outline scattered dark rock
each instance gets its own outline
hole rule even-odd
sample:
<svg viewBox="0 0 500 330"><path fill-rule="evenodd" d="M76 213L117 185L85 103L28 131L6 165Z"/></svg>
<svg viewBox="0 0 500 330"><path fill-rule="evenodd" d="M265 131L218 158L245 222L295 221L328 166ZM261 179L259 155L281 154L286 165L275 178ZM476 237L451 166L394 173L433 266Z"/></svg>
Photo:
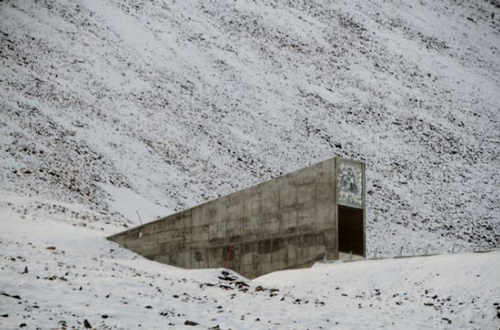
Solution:
<svg viewBox="0 0 500 330"><path fill-rule="evenodd" d="M2 295L16 299L20 300L22 298L18 295L10 295L4 292L2 292Z"/></svg>
<svg viewBox="0 0 500 330"><path fill-rule="evenodd" d="M87 319L85 319L83 323L83 324L86 329L90 329L91 327L91 325Z"/></svg>
<svg viewBox="0 0 500 330"><path fill-rule="evenodd" d="M452 320L451 320L447 318L443 318L441 319L445 321L449 324L452 324Z"/></svg>
<svg viewBox="0 0 500 330"><path fill-rule="evenodd" d="M0 316L3 317L7 318L9 315L8 314L4 314Z"/></svg>
<svg viewBox="0 0 500 330"><path fill-rule="evenodd" d="M177 295L173 295L173 298L179 298L179 296Z"/></svg>
<svg viewBox="0 0 500 330"><path fill-rule="evenodd" d="M50 246L45 248L48 250L56 250L56 247L54 246Z"/></svg>
<svg viewBox="0 0 500 330"><path fill-rule="evenodd" d="M18 326L21 328L25 327L28 325L26 323L22 323Z"/></svg>
<svg viewBox="0 0 500 330"><path fill-rule="evenodd" d="M190 326L194 326L198 325L198 323L193 321L186 320L184 323L184 325Z"/></svg>
<svg viewBox="0 0 500 330"><path fill-rule="evenodd" d="M28 267L26 266L24 270L21 274L28 274Z"/></svg>
<svg viewBox="0 0 500 330"><path fill-rule="evenodd" d="M225 275L226 276L219 276L218 278L221 280L233 282L234 281L238 278L234 277L233 277Z"/></svg>
<svg viewBox="0 0 500 330"><path fill-rule="evenodd" d="M255 290L257 292L266 290L261 286L260 285L256 287Z"/></svg>
<svg viewBox="0 0 500 330"><path fill-rule="evenodd" d="M209 287L213 287L217 284L209 283L204 283L204 285Z"/></svg>
<svg viewBox="0 0 500 330"><path fill-rule="evenodd" d="M108 317L108 315L104 314L102 316L103 319L107 319Z"/></svg>
<svg viewBox="0 0 500 330"><path fill-rule="evenodd" d="M150 309L154 308L150 305L145 306L146 309Z"/></svg>
<svg viewBox="0 0 500 330"><path fill-rule="evenodd" d="M425 306L434 306L434 304L429 302L424 303Z"/></svg>
<svg viewBox="0 0 500 330"><path fill-rule="evenodd" d="M235 282L236 287L237 286L241 286L248 287L250 286L246 283L242 281L239 281Z"/></svg>
<svg viewBox="0 0 500 330"><path fill-rule="evenodd" d="M221 285L218 286L221 288L227 290L234 290L233 287L226 285L221 284Z"/></svg>
<svg viewBox="0 0 500 330"><path fill-rule="evenodd" d="M260 322L260 318L256 318L255 321Z"/></svg>

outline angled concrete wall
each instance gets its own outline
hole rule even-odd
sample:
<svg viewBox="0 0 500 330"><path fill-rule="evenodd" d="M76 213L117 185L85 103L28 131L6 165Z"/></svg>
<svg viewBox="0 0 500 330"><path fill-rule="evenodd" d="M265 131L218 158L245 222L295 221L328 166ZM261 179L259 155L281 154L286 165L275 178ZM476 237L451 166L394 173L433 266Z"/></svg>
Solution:
<svg viewBox="0 0 500 330"><path fill-rule="evenodd" d="M337 232L336 189L336 162L334 158L323 162L237 192L112 236L108 238L152 260L185 268L209 268L224 267L231 244L232 252L228 267L250 278L281 269L304 267L324 258L335 259L339 257Z"/></svg>

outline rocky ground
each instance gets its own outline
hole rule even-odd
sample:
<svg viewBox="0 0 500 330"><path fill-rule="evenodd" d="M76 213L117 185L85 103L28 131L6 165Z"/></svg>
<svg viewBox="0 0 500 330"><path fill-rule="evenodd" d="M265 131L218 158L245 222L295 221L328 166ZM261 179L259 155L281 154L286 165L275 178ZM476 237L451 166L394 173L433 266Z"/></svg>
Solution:
<svg viewBox="0 0 500 330"><path fill-rule="evenodd" d="M338 155L367 162L367 250L370 257L414 254L498 249L500 240L500 7L497 1L308 1L266 2L183 1L3 0L0 7L0 328L12 329L139 329L175 328L238 329L422 329L498 329L499 257L497 252L333 264L300 271L277 273L252 281L221 270L187 271L152 263L105 240L105 236Z"/></svg>
<svg viewBox="0 0 500 330"><path fill-rule="evenodd" d="M455 241L468 251L478 246L498 247L500 231L499 211L500 107L500 10L496 2L352 2L295 1L275 4L264 2L227 2L49 1L26 2L9 0L0 2L0 158L2 189L7 192L62 203L80 203L97 212L100 222L117 222L130 227L137 219L112 208L113 198L102 185L122 188L173 212L337 155L365 161L368 165L368 252L395 256L403 245L414 254L429 244L437 250L448 250ZM37 211L39 205L25 206L23 212ZM378 245L382 238L389 244Z"/></svg>

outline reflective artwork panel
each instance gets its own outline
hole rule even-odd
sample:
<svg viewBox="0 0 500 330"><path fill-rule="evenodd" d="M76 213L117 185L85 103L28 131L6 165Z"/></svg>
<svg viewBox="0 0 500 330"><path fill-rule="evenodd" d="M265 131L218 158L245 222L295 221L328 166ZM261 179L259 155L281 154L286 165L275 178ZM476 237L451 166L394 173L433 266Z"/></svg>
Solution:
<svg viewBox="0 0 500 330"><path fill-rule="evenodd" d="M337 183L338 187L338 203L345 206L359 208L363 208L363 180L362 165L358 163L342 162L338 163Z"/></svg>

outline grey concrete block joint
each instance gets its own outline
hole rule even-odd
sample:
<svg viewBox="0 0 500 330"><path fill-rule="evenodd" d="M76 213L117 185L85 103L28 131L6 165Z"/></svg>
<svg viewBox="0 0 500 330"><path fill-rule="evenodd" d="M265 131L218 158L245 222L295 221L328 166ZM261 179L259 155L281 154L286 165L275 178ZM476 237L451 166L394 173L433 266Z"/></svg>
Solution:
<svg viewBox="0 0 500 330"><path fill-rule="evenodd" d="M111 240L151 260L185 268L212 268L227 267L247 277L252 278L271 272L285 269L307 267L317 261L366 256L365 221L366 208L365 201L365 163L341 158L332 158L322 162L171 215L108 237Z"/></svg>

